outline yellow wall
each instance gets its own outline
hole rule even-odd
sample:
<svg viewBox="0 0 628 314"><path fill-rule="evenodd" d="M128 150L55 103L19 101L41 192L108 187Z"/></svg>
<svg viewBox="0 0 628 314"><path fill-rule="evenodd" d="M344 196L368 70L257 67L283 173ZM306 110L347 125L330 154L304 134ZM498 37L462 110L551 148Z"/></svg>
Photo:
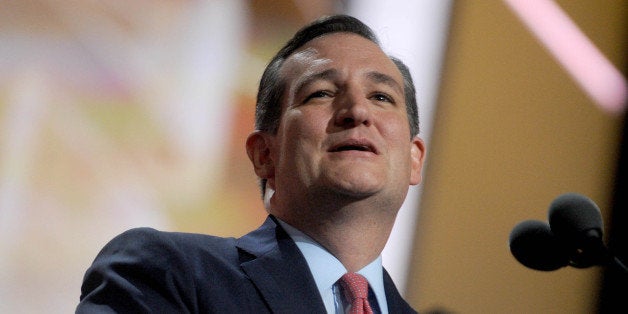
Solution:
<svg viewBox="0 0 628 314"><path fill-rule="evenodd" d="M592 313L595 309L600 268L582 269L565 268L552 272L541 272L528 269L516 262L508 249L508 236L514 225L525 219L545 220L549 203L559 194L570 191L582 193L595 200L606 217L609 211L621 118L604 113L595 106L502 1L457 1L454 8L451 34L431 146L428 150L428 160L411 277L407 298L418 310L425 312L438 307L458 313ZM627 27L625 22L627 1L557 1L600 49L621 70L625 69Z"/></svg>

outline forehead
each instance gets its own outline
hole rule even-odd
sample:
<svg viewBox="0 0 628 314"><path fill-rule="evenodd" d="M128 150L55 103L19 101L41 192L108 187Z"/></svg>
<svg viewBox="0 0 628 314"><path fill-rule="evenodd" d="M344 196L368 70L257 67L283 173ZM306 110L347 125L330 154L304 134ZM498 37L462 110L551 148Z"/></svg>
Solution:
<svg viewBox="0 0 628 314"><path fill-rule="evenodd" d="M313 72L322 71L329 68L333 68L346 71L349 70L353 71L378 72L389 75L394 78L401 84L402 80L401 74L390 58L386 55L378 45L371 41L361 36L351 33L331 33L314 39L308 42L287 58L283 66L283 77L290 81L301 75Z"/></svg>

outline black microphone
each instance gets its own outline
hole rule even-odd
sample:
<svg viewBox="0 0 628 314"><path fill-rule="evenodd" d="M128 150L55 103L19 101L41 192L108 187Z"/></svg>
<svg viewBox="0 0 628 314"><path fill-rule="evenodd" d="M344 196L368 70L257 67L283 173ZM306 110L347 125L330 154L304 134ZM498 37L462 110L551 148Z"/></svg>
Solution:
<svg viewBox="0 0 628 314"><path fill-rule="evenodd" d="M524 221L516 225L510 235L510 250L514 257L523 265L536 270L549 271L555 270L565 266L572 266L578 268L585 268L596 265L605 265L613 263L621 268L624 272L628 273L628 268L617 258L612 255L604 244L603 239L603 222L599 208L593 201L586 197L575 193L568 193L558 196L550 205L548 215L549 223L533 220Z"/></svg>
<svg viewBox="0 0 628 314"><path fill-rule="evenodd" d="M608 263L612 258L604 244L603 239L603 222L599 208L592 200L582 195L574 193L566 193L556 198L550 205L548 216L550 228L559 240L568 249L569 253L570 266L581 268L585 268L596 265L602 265Z"/></svg>
<svg viewBox="0 0 628 314"><path fill-rule="evenodd" d="M510 235L510 250L513 255L520 263L529 268L544 271L552 271L568 265L569 261L568 251L559 240L552 232L548 223L535 220L527 220L521 222L514 227Z"/></svg>

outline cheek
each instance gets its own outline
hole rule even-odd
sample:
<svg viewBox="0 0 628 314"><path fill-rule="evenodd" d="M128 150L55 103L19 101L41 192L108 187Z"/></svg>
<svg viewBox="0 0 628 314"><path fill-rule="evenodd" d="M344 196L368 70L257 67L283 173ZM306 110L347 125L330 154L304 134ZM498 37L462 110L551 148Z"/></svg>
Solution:
<svg viewBox="0 0 628 314"><path fill-rule="evenodd" d="M285 158L308 159L317 153L321 146L321 142L325 135L326 122L323 115L319 112L293 109L295 110L287 111L282 121L283 125L281 137L283 138L280 149L281 155Z"/></svg>
<svg viewBox="0 0 628 314"><path fill-rule="evenodd" d="M317 110L310 107L305 107L302 109L295 109L285 114L285 127L286 136L290 138L297 143L318 141L325 135L325 131L329 122L329 115L322 110Z"/></svg>
<svg viewBox="0 0 628 314"><path fill-rule="evenodd" d="M393 169L405 171L411 164L412 157L411 156L411 151L412 145L410 139L410 131L408 122L405 116L397 116L391 115L386 118L381 120L382 124L380 129L380 133L386 142L387 149L391 156L390 162Z"/></svg>
<svg viewBox="0 0 628 314"><path fill-rule="evenodd" d="M401 146L409 143L411 137L409 123L405 115L395 114L382 114L381 117L380 131L383 137L388 140L389 145L397 146Z"/></svg>

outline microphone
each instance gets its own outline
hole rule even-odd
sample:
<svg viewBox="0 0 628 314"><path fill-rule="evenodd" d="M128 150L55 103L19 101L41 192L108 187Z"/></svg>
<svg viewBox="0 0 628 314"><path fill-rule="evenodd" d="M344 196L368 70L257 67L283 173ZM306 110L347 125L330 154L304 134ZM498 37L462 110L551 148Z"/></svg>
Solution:
<svg viewBox="0 0 628 314"><path fill-rule="evenodd" d="M515 259L528 268L544 271L552 271L567 266L579 268L585 268L596 265L604 265L614 263L628 274L628 269L619 259L611 255L603 241L603 222L599 208L593 201L582 195L574 193L567 193L559 196L549 205L548 219L550 223L534 220L526 220L516 225L509 236L510 249Z"/></svg>
<svg viewBox="0 0 628 314"><path fill-rule="evenodd" d="M595 265L600 265L608 263L611 257L603 242L603 223L600 211L597 205L590 199L582 195L574 193L566 193L556 198L550 205L548 216L550 226L552 231L569 251L570 266L578 268L586 268Z"/></svg>
<svg viewBox="0 0 628 314"><path fill-rule="evenodd" d="M552 271L568 265L569 260L567 251L552 232L548 223L535 220L527 220L521 222L515 226L510 235L510 250L513 255L520 263L529 268L544 271Z"/></svg>

